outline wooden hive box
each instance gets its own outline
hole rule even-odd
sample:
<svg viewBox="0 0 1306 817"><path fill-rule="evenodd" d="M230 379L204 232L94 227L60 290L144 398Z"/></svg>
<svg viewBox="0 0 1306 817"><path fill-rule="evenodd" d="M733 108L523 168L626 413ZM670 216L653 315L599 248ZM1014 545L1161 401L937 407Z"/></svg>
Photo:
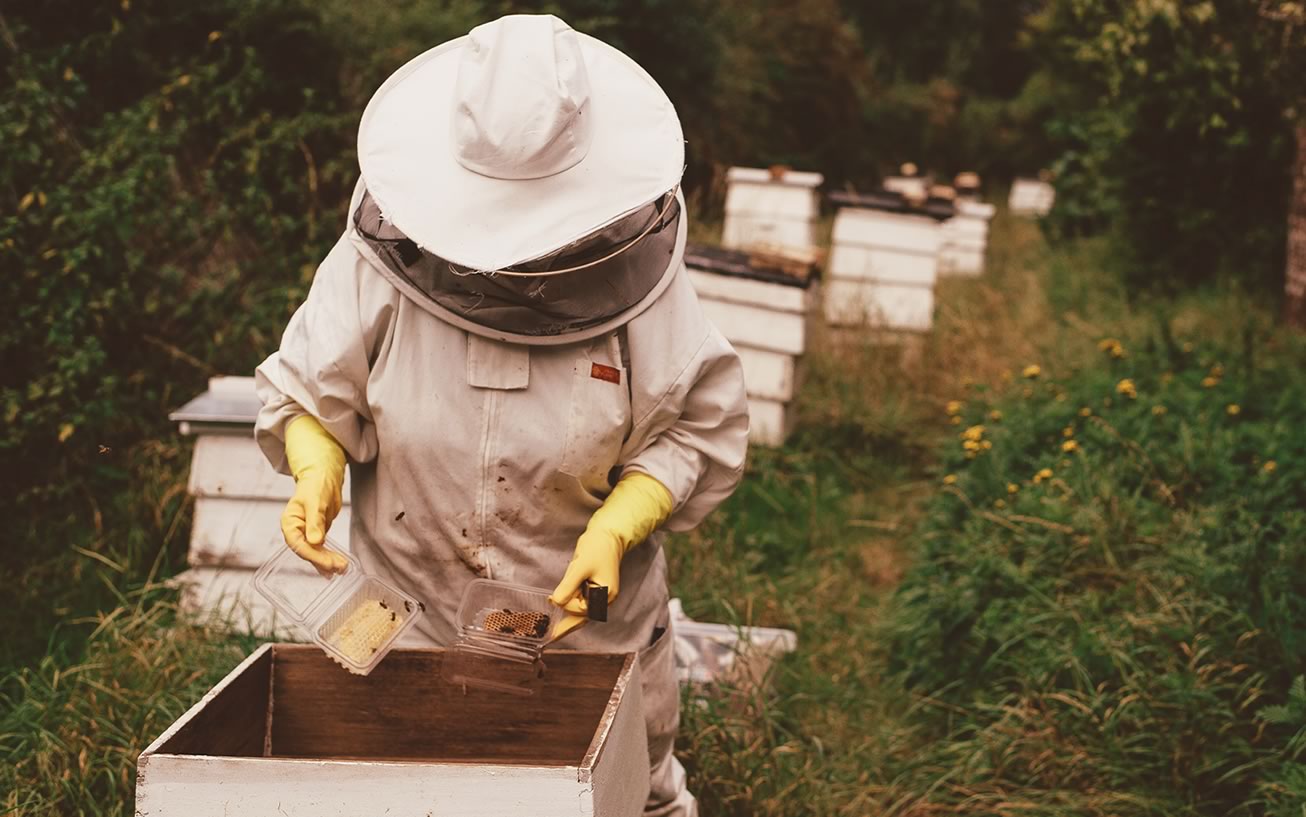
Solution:
<svg viewBox="0 0 1306 817"><path fill-rule="evenodd" d="M939 256L943 235L940 223L955 215L952 204L932 201L919 206L894 193L837 193L830 196L832 202L840 206L835 219L824 296L824 310L827 323L836 327L881 329L893 332L923 332L931 329Z"/></svg>
<svg viewBox="0 0 1306 817"><path fill-rule="evenodd" d="M796 415L791 406L801 379L801 359L807 347L816 288L813 276L797 277L754 266L746 253L691 244L686 251L686 265L706 316L734 346L742 361L750 411L750 442L773 446L782 444L793 427Z"/></svg>
<svg viewBox="0 0 1306 817"><path fill-rule="evenodd" d="M815 246L815 227L819 212L819 199L816 189L823 181L822 174L781 169L774 173L767 169L732 167L727 171L727 188L722 243L724 247L743 250L758 247L773 247L803 250Z"/></svg>
<svg viewBox="0 0 1306 817"><path fill-rule="evenodd" d="M135 815L139 817L335 817L459 815L465 817L629 817L641 814L648 793L649 769L637 656L559 651L545 654L548 670L534 696L518 697L450 685L441 678L442 650L394 650L370 676L354 676L340 669L315 647L268 643L252 654L142 752L138 761Z"/></svg>
<svg viewBox="0 0 1306 817"><path fill-rule="evenodd" d="M955 203L956 215L942 224L943 236L939 260L939 274L963 277L976 277L983 273L989 225L995 211L993 205L975 201L960 199Z"/></svg>
<svg viewBox="0 0 1306 817"><path fill-rule="evenodd" d="M175 580L184 587L183 604L188 611L230 624L233 628L263 633L272 633L272 608L252 587L252 578L258 567L284 543L280 531L280 516L294 489L293 478L275 472L253 438L253 426L260 406L251 377L212 377L208 390L169 415L183 434L195 436L188 487L195 504L188 558L189 569ZM332 540L347 547L350 522L349 477L345 477L344 505L332 526Z"/></svg>
<svg viewBox="0 0 1306 817"><path fill-rule="evenodd" d="M1055 200L1055 191L1052 185L1040 180L1023 178L1018 178L1013 181L1010 191L1008 205L1010 212L1015 215L1043 217L1049 213Z"/></svg>

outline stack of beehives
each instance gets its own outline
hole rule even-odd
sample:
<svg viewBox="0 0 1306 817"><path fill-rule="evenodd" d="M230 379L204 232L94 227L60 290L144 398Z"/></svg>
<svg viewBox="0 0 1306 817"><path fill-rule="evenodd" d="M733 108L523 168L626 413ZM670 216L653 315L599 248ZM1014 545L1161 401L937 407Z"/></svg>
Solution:
<svg viewBox="0 0 1306 817"><path fill-rule="evenodd" d="M270 632L275 613L265 599L254 591L252 580L255 572L269 557L285 547L280 530L280 516L295 487L292 478L278 473L269 465L253 438L253 425L260 406L251 377L217 377L210 380L209 389L170 415L184 434L196 437L187 489L195 502L188 558L189 569L176 579L184 588L182 601L187 610L229 618L235 628L257 632ZM343 508L332 526L332 539L347 545L350 522L349 490L346 478Z"/></svg>
<svg viewBox="0 0 1306 817"><path fill-rule="evenodd" d="M794 416L791 407L801 375L801 358L807 348L810 316L816 303L815 275L820 255L815 247L819 202L817 188L823 181L821 174L798 172L783 166L766 169L733 167L729 171L723 239L724 250L692 246L685 259L705 313L736 348L743 362L750 409L751 441L765 445L780 445L792 428Z"/></svg>
<svg viewBox="0 0 1306 817"><path fill-rule="evenodd" d="M1010 192L1008 206L1012 215L1033 216L1041 217L1049 214L1055 199L1055 190L1049 182L1043 179L1016 178L1013 182Z"/></svg>

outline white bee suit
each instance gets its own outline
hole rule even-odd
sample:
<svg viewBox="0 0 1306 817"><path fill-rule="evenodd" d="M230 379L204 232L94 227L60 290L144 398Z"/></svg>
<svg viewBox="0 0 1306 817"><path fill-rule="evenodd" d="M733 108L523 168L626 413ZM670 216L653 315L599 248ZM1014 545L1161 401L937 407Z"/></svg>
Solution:
<svg viewBox="0 0 1306 817"><path fill-rule="evenodd" d="M280 349L256 369L257 388L264 405L255 428L258 442L275 468L287 473L283 436L288 422L305 413L314 415L349 455L352 483L352 551L364 568L398 584L425 602L427 610L410 645L444 645L452 641L454 614L466 583L480 576L551 589L563 575L580 533L624 469L646 473L667 486L676 506L664 528L679 531L694 528L739 482L745 460L748 420L742 369L733 348L705 318L683 268L684 220L680 221L670 268L654 296L596 335L576 342L509 343L448 320L418 292L398 281L352 225L317 270L309 295L287 325ZM696 808L671 750L678 719L678 694L667 626L666 567L659 534L628 552L621 565L621 588L607 623L592 623L567 639L569 648L610 651L640 650L652 772L649 814L692 814Z"/></svg>

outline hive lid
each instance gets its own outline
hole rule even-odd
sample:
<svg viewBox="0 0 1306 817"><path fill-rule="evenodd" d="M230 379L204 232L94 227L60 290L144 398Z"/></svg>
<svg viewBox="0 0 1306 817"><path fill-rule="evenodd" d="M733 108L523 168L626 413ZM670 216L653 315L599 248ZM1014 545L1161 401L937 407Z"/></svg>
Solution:
<svg viewBox="0 0 1306 817"><path fill-rule="evenodd" d="M252 377L222 376L210 378L208 390L192 399L168 415L171 421L186 424L225 424L247 426L253 426L262 405L256 393Z"/></svg>
<svg viewBox="0 0 1306 817"><path fill-rule="evenodd" d="M919 205L913 204L900 194L890 191L858 192L834 191L827 196L833 205L877 210L929 217L939 221L947 220L955 215L955 208L953 203L931 198Z"/></svg>
<svg viewBox="0 0 1306 817"><path fill-rule="evenodd" d="M809 274L804 276L792 275L780 267L767 264L764 256L743 251L698 244L687 244L684 259L686 265L689 269L706 271L734 277L744 278L804 289L808 288L815 278L816 264L810 265Z"/></svg>

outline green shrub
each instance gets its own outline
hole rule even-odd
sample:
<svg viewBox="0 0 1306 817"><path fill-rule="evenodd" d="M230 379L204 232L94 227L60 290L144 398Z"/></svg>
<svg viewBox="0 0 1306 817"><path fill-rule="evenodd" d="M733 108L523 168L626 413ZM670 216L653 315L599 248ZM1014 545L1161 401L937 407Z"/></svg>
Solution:
<svg viewBox="0 0 1306 817"><path fill-rule="evenodd" d="M1040 810L1073 803L1078 814L1251 814L1274 774L1283 790L1300 792L1299 776L1284 762L1300 753L1299 720L1285 727L1257 718L1263 706L1288 701L1292 679L1306 671L1306 451L1306 386L1299 340L1249 340L1242 349L1209 343L1145 341L1137 348L1105 337L1101 363L1068 372L1031 371L995 402L978 393L954 409L957 435L942 460L944 492L930 505L920 561L899 590L887 628L893 672L908 687L928 696L923 720L939 742L927 745L924 773L940 775L932 800L970 804L970 813L998 813L1005 798Z"/></svg>

